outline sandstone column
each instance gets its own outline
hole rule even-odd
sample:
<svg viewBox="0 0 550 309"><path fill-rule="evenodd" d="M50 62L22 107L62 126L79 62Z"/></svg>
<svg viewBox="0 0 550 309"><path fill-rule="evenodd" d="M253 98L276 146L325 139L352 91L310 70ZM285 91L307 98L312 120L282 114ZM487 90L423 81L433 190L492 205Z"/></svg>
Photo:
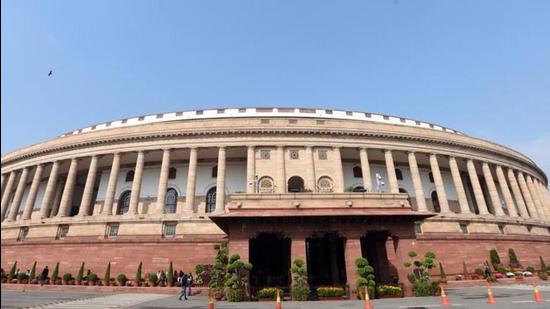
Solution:
<svg viewBox="0 0 550 309"><path fill-rule="evenodd" d="M18 185L12 202L11 207L7 221L15 221L19 208L24 191L26 186L26 182L29 170L29 169L30 168L26 167L22 170Z"/></svg>
<svg viewBox="0 0 550 309"><path fill-rule="evenodd" d="M358 277L357 271L357 267L355 264L355 259L362 256L361 251L361 245L360 238L356 237L348 237L345 242L345 262L347 282L351 291L357 291L356 281Z"/></svg>
<svg viewBox="0 0 550 309"><path fill-rule="evenodd" d="M423 188L417 163L416 157L414 152L408 152L408 158L412 181L415 192L415 198L418 210L419 211L428 211L426 204L425 199Z"/></svg>
<svg viewBox="0 0 550 309"><path fill-rule="evenodd" d="M1 194L3 194L6 183L6 179L8 176L7 174L3 174L1 175L0 186L1 187L0 190Z"/></svg>
<svg viewBox="0 0 550 309"><path fill-rule="evenodd" d="M468 203L465 191L460 173L457 162L455 157L451 156L449 158L449 164L453 181L457 195L459 204L461 211L461 213L466 214L470 214L471 212Z"/></svg>
<svg viewBox="0 0 550 309"><path fill-rule="evenodd" d="M370 165L368 157L368 152L366 148L360 148L360 157L363 180L363 184L364 188L367 192L372 192L373 190L371 174L370 169Z"/></svg>
<svg viewBox="0 0 550 309"><path fill-rule="evenodd" d="M287 192L286 183L285 161L285 157L284 146L277 146L276 154L277 160L276 166L277 174L276 180L277 192L283 194Z"/></svg>
<svg viewBox="0 0 550 309"><path fill-rule="evenodd" d="M316 187L315 172L314 160L313 155L313 151L312 146L306 146L305 157L306 162L305 171L305 188L311 190L314 192L318 191Z"/></svg>
<svg viewBox="0 0 550 309"><path fill-rule="evenodd" d="M160 214L164 213L165 199L167 191L170 165L171 155L171 149L164 149L163 152L162 164L161 165L157 195L156 209L156 213Z"/></svg>
<svg viewBox="0 0 550 309"><path fill-rule="evenodd" d="M516 178L514 173L512 169L508 167L507 175L508 173L508 178L515 200L522 218L528 218L530 217L527 211L527 209L522 195Z"/></svg>
<svg viewBox="0 0 550 309"><path fill-rule="evenodd" d="M225 183L226 161L226 148L222 146L219 148L218 157L218 165L216 187L216 207L215 212L225 212Z"/></svg>
<svg viewBox="0 0 550 309"><path fill-rule="evenodd" d="M538 214L536 211L534 203L526 183L523 173L518 171L517 176L520 188L524 198L526 206L530 214L531 218L538 218Z"/></svg>
<svg viewBox="0 0 550 309"><path fill-rule="evenodd" d="M489 165L487 162L482 162L482 169L489 194L492 206L494 210L496 216L504 216L504 212L503 212L497 190Z"/></svg>
<svg viewBox="0 0 550 309"><path fill-rule="evenodd" d="M430 154L429 158L431 170L436 188L437 195L441 210L441 213L451 213L449 206L448 201L445 190L443 179L440 170L436 154Z"/></svg>
<svg viewBox="0 0 550 309"><path fill-rule="evenodd" d="M26 202L24 210L22 217L23 220L26 220L31 219L32 212L36 199L37 194L40 184L41 177L43 168L43 164L40 164L36 167L32 182Z"/></svg>
<svg viewBox="0 0 550 309"><path fill-rule="evenodd" d="M11 171L4 190L1 201L1 214L0 221L3 220L7 211L7 207L8 207L12 191L16 176L16 172L15 171Z"/></svg>
<svg viewBox="0 0 550 309"><path fill-rule="evenodd" d="M78 161L75 157L71 161L63 193L61 200L59 211L57 216L60 217L68 216L71 207L74 194L74 190L76 182L77 171L78 165Z"/></svg>
<svg viewBox="0 0 550 309"><path fill-rule="evenodd" d="M550 221L550 201L546 192L545 188L543 184L537 180L535 184L538 189L540 198L541 198L543 212L545 213L546 219L548 221Z"/></svg>
<svg viewBox="0 0 550 309"><path fill-rule="evenodd" d="M501 166L497 164L496 169L496 173L500 188L502 192L506 206L508 210L510 218L511 217L518 217L518 216L512 196L510 191L504 174Z"/></svg>
<svg viewBox="0 0 550 309"><path fill-rule="evenodd" d="M255 147L253 146L248 146L247 149L247 184L246 188L247 188L246 192L247 194L251 194L256 193L256 185L257 187L255 176Z"/></svg>
<svg viewBox="0 0 550 309"><path fill-rule="evenodd" d="M194 147L190 149L190 156L188 169L188 173L186 191L186 206L185 211L190 213L194 212L194 204L195 198L196 182L197 160L197 153L198 149Z"/></svg>
<svg viewBox="0 0 550 309"><path fill-rule="evenodd" d="M86 216L90 214L90 210L92 197L94 189L97 171L98 157L94 155L92 156L88 172L84 189L80 205L78 216Z"/></svg>
<svg viewBox="0 0 550 309"><path fill-rule="evenodd" d="M49 216L49 211L52 205L52 201L56 186L58 177L58 172L60 163L56 160L52 165L52 166L45 191L41 206L40 213L41 218L45 218Z"/></svg>
<svg viewBox="0 0 550 309"><path fill-rule="evenodd" d="M60 177L60 179L57 183L53 200L52 208L49 215L50 218L54 217L59 213L59 209L64 189L66 181L66 177Z"/></svg>
<svg viewBox="0 0 550 309"><path fill-rule="evenodd" d="M399 189L397 180L393 158L391 150L386 150L384 151L385 155L385 160L388 177L389 186L391 194L392 193L398 193Z"/></svg>
<svg viewBox="0 0 550 309"><path fill-rule="evenodd" d="M345 189L343 172L343 168L342 164L340 147L334 147L334 163L335 165L334 170L335 172L334 177L335 175L334 184L334 192L338 193L339 192L344 192Z"/></svg>
<svg viewBox="0 0 550 309"><path fill-rule="evenodd" d="M113 153L113 160L106 192L106 194L102 214L107 215L112 215L112 212L114 197L116 190L118 180L118 176L120 168L120 160L121 156L120 153Z"/></svg>
<svg viewBox="0 0 550 309"><path fill-rule="evenodd" d="M532 179L530 175L526 175L526 180L527 186L532 198L535 210L539 219L544 219L544 214L542 213L542 209L543 205L542 205L537 192L534 187Z"/></svg>
<svg viewBox="0 0 550 309"><path fill-rule="evenodd" d="M467 159L467 167L470 180L472 184L473 189L475 198L478 206L480 215L487 215L489 214L488 210L483 194L477 173L474 163L472 159Z"/></svg>
<svg viewBox="0 0 550 309"><path fill-rule="evenodd" d="M144 163L144 159L145 155L143 151L138 151L135 169L134 174L134 178L132 184L130 202L128 214L130 215L134 215L138 214L138 207L139 203L142 180Z"/></svg>

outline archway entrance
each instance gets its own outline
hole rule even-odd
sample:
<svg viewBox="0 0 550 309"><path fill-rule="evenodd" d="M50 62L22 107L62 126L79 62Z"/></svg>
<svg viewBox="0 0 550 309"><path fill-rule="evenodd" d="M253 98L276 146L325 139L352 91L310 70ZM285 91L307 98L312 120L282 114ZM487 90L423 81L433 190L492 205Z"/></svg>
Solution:
<svg viewBox="0 0 550 309"><path fill-rule="evenodd" d="M320 286L344 286L346 282L345 251L344 253L345 243L345 239L334 232L329 233L316 233L311 237L306 239L306 249L308 278L309 283L312 288Z"/></svg>
<svg viewBox="0 0 550 309"><path fill-rule="evenodd" d="M304 181L301 177L297 176L290 177L287 184L288 188L288 192L303 192L304 190Z"/></svg>
<svg viewBox="0 0 550 309"><path fill-rule="evenodd" d="M378 232L370 232L368 233L360 239L361 245L361 255L368 260L370 265L374 267L376 280L383 283L389 283L392 281L392 277L397 276L397 272L390 264L387 256L386 243L388 236L388 232L384 231Z"/></svg>
<svg viewBox="0 0 550 309"><path fill-rule="evenodd" d="M249 253L250 261L253 266L250 279L251 285L256 289L264 287L286 287L290 285L290 254L291 240L280 234L270 233L259 233L256 237L249 240Z"/></svg>

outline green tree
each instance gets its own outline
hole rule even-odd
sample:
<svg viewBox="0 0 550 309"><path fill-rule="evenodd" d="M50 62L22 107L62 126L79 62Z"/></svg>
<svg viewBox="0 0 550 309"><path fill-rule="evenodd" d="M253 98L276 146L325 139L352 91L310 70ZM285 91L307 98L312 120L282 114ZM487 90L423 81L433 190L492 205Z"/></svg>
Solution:
<svg viewBox="0 0 550 309"><path fill-rule="evenodd" d="M369 293L369 297L373 299L376 284L375 280L374 269L369 263L366 258L361 257L354 260L357 267L357 273L359 276L356 281L356 283L358 290L358 294L364 298L364 290L366 286Z"/></svg>
<svg viewBox="0 0 550 309"><path fill-rule="evenodd" d="M83 280L84 268L85 263L83 261L81 265L81 266L77 274L76 281L80 283Z"/></svg>
<svg viewBox="0 0 550 309"><path fill-rule="evenodd" d="M109 261L105 274L104 275L104 283L106 286L110 286L110 271L111 265Z"/></svg>
<svg viewBox="0 0 550 309"><path fill-rule="evenodd" d="M216 256L212 270L209 285L212 289L214 293L215 298L219 300L222 298L225 286L227 265L228 263L228 253L227 240L213 246L217 252Z"/></svg>
<svg viewBox="0 0 550 309"><path fill-rule="evenodd" d="M490 249L490 257L491 263L493 267L495 270L498 269L498 268L501 263L501 262L500 258L496 249L492 249L491 251Z"/></svg>
<svg viewBox="0 0 550 309"><path fill-rule="evenodd" d="M135 282L136 280L136 285L139 286L142 280L142 262L140 262L137 269L136 273Z"/></svg>
<svg viewBox="0 0 550 309"><path fill-rule="evenodd" d="M55 284L58 277L59 271L59 267L60 263L58 262L57 262L53 272L52 271L51 280L53 284Z"/></svg>
<svg viewBox="0 0 550 309"><path fill-rule="evenodd" d="M307 274L307 269L303 260L301 259L297 259L293 261L293 265L291 271L293 275L293 279L291 289L291 296L292 300L297 301L307 301L310 291Z"/></svg>
<svg viewBox="0 0 550 309"><path fill-rule="evenodd" d="M241 260L239 254L235 254L231 256L227 265L227 278L225 284L226 290L227 300L232 302L236 302L245 300L246 293L245 289L247 285L249 273L252 268L252 264L245 262Z"/></svg>
<svg viewBox="0 0 550 309"><path fill-rule="evenodd" d="M510 264L511 266L513 265L518 266L516 265L520 265L520 263L515 253L514 249L510 248L509 248L508 252Z"/></svg>
<svg viewBox="0 0 550 309"><path fill-rule="evenodd" d="M169 286L172 286L174 282L174 274L172 261L170 261L170 262L167 275L167 281Z"/></svg>
<svg viewBox="0 0 550 309"><path fill-rule="evenodd" d="M540 257L539 255L541 272L547 272L548 270L548 268L547 268L545 263L541 255Z"/></svg>
<svg viewBox="0 0 550 309"><path fill-rule="evenodd" d="M35 261L32 266L30 274L29 279L32 280L36 278L36 268L37 262Z"/></svg>
<svg viewBox="0 0 550 309"><path fill-rule="evenodd" d="M13 278L14 280L17 263L17 261L15 261L11 268L9 273L8 274L8 280L10 280L10 282Z"/></svg>

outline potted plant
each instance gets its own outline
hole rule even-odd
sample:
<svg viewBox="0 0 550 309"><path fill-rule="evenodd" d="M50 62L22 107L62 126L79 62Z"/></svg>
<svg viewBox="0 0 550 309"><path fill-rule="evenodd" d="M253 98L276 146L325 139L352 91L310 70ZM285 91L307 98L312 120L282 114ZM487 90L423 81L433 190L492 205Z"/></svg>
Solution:
<svg viewBox="0 0 550 309"><path fill-rule="evenodd" d="M398 298L403 297L403 291L401 287L393 285L378 285L376 289L378 297L381 298Z"/></svg>
<svg viewBox="0 0 550 309"><path fill-rule="evenodd" d="M28 278L26 274L24 273L19 273L17 276L17 282L18 284L25 283L27 282L27 278Z"/></svg>
<svg viewBox="0 0 550 309"><path fill-rule="evenodd" d="M344 294L345 296L345 290L341 287L319 287L316 289L319 300L341 300L345 299Z"/></svg>
<svg viewBox="0 0 550 309"><path fill-rule="evenodd" d="M63 285L69 285L71 280L73 279L72 274L68 273L65 273L62 278Z"/></svg>
<svg viewBox="0 0 550 309"><path fill-rule="evenodd" d="M477 280L483 278L484 274L483 270L480 268L476 268L474 271L474 275L473 273L472 278L473 280Z"/></svg>
<svg viewBox="0 0 550 309"><path fill-rule="evenodd" d="M7 281L8 283L12 283L12 280L15 279L15 275L17 263L17 261L15 261L11 268L9 273L7 275Z"/></svg>
<svg viewBox="0 0 550 309"><path fill-rule="evenodd" d="M301 259L295 259L292 266L291 271L293 275L293 279L291 289L291 297L293 301L307 301L310 291L307 275L307 270L304 261Z"/></svg>
<svg viewBox="0 0 550 309"><path fill-rule="evenodd" d="M516 255L514 250L511 247L508 251L510 266L511 268L516 269L521 268L521 265Z"/></svg>
<svg viewBox="0 0 550 309"><path fill-rule="evenodd" d="M29 283L36 283L37 281L36 279L35 281L36 273L36 267L37 263L36 260L33 264L28 280Z"/></svg>
<svg viewBox="0 0 550 309"><path fill-rule="evenodd" d="M151 273L150 275L149 273L148 280L149 284L151 284L151 286L156 286L158 282L158 278L156 274L155 273Z"/></svg>
<svg viewBox="0 0 550 309"><path fill-rule="evenodd" d="M50 285L54 285L58 284L59 265L60 264L58 261L55 267L53 272L52 273L50 280Z"/></svg>
<svg viewBox="0 0 550 309"><path fill-rule="evenodd" d="M167 285L168 287L172 287L174 284L174 274L172 261L170 261L170 262L167 274L166 273Z"/></svg>
<svg viewBox="0 0 550 309"><path fill-rule="evenodd" d="M142 262L140 262L137 269L136 273L135 282L135 286L140 287L142 283Z"/></svg>
<svg viewBox="0 0 550 309"><path fill-rule="evenodd" d="M361 257L356 259L355 263L357 267L357 273L359 276L356 281L356 285L358 290L357 295L358 299L365 299L365 288L366 286L369 294L369 298L374 298L374 293L376 282L375 283L374 267L370 266L367 259Z"/></svg>
<svg viewBox="0 0 550 309"><path fill-rule="evenodd" d="M76 280L76 284L79 285L81 285L83 279L84 267L84 261L81 265L81 266L77 274Z"/></svg>
<svg viewBox="0 0 550 309"><path fill-rule="evenodd" d="M110 272L110 262L109 262L105 273L104 275L103 282L104 286L110 286L110 279L111 281Z"/></svg>
<svg viewBox="0 0 550 309"><path fill-rule="evenodd" d="M470 280L471 278L470 274L469 273L465 262L463 260L463 279L466 280Z"/></svg>
<svg viewBox="0 0 550 309"><path fill-rule="evenodd" d="M501 262L500 258L496 249L491 249L490 252L490 260L493 267L496 271L498 269L501 263Z"/></svg>
<svg viewBox="0 0 550 309"><path fill-rule="evenodd" d="M88 285L90 286L94 286L98 280L98 278L97 274L93 273L92 272L89 276L88 274Z"/></svg>
<svg viewBox="0 0 550 309"><path fill-rule="evenodd" d="M127 281L127 277L123 274L119 274L117 277L117 281L120 287L121 286L125 286Z"/></svg>
<svg viewBox="0 0 550 309"><path fill-rule="evenodd" d="M213 296L216 300L221 300L225 295L225 285L227 277L226 270L227 272L228 256L228 251L227 240L213 246L217 252L214 264L212 270L209 285L212 290Z"/></svg>
<svg viewBox="0 0 550 309"><path fill-rule="evenodd" d="M241 260L239 254L235 254L231 256L227 265L227 279L225 283L226 289L226 296L228 301L233 302L238 302L246 300L248 297L246 293L246 287L248 284L249 273L252 268L252 264L245 262Z"/></svg>
<svg viewBox="0 0 550 309"><path fill-rule="evenodd" d="M274 288L263 288L258 291L256 295L259 301L272 301L276 300L277 293L278 289L280 294L281 293L282 295L282 291L280 289Z"/></svg>

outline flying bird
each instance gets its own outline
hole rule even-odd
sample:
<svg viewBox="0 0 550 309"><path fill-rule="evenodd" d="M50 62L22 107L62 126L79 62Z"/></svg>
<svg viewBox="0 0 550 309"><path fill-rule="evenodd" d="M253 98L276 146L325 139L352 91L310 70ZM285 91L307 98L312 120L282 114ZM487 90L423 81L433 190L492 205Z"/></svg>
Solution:
<svg viewBox="0 0 550 309"><path fill-rule="evenodd" d="M53 70L50 70L48 74L48 76L52 76L53 74Z"/></svg>

